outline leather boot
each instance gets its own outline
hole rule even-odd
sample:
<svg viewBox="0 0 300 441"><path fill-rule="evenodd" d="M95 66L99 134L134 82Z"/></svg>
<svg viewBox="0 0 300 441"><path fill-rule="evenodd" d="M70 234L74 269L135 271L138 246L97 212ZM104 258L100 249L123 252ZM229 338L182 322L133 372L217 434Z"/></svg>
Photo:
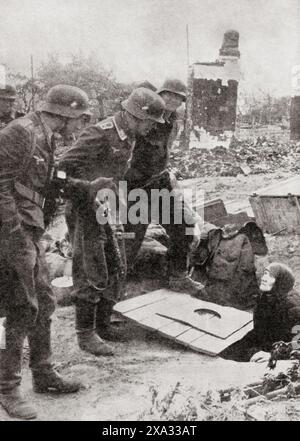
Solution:
<svg viewBox="0 0 300 441"><path fill-rule="evenodd" d="M0 350L0 402L3 407L12 418L28 420L36 418L37 414L35 410L27 400L22 395L20 389L21 377L22 355L25 334L22 329L11 328L7 322L5 332L5 340L6 348Z"/></svg>
<svg viewBox="0 0 300 441"><path fill-rule="evenodd" d="M78 391L83 385L78 381L70 379L67 379L62 376L52 367L48 369L38 370L32 370L32 374L33 388L34 392L39 393L48 393L52 392L60 394L73 393Z"/></svg>
<svg viewBox="0 0 300 441"><path fill-rule="evenodd" d="M187 271L179 273L178 275L170 275L169 282L169 289L179 292L187 293L193 296L199 296L203 298L207 296L204 285L192 279L189 275Z"/></svg>
<svg viewBox="0 0 300 441"><path fill-rule="evenodd" d="M81 386L80 382L70 379L66 379L56 372L51 361L51 320L48 318L41 318L39 317L34 328L29 332L28 336L30 355L29 365L31 369L32 373L33 390L38 393L47 393L51 392L60 393L70 393L77 392Z"/></svg>
<svg viewBox="0 0 300 441"><path fill-rule="evenodd" d="M113 302L103 297L97 305L96 318L96 330L98 335L105 340L116 342L123 342L128 341L124 333L126 325L122 323L118 326L117 324L111 324L111 317L113 309Z"/></svg>
<svg viewBox="0 0 300 441"><path fill-rule="evenodd" d="M97 335L96 330L96 307L98 306L91 303L79 301L76 305L76 330L77 334L78 342L80 349L98 356L102 355L106 356L113 355L113 348L107 344Z"/></svg>

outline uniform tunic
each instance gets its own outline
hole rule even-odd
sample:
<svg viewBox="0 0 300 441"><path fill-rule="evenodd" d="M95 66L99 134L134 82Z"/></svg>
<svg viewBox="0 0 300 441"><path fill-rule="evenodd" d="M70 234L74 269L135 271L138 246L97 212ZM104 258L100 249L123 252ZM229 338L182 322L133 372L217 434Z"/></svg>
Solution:
<svg viewBox="0 0 300 441"><path fill-rule="evenodd" d="M67 221L73 245L73 275L75 300L82 300L97 304L102 297L106 297L114 301L118 301L121 291L120 278L124 277L126 263L123 240L117 242L110 225L101 225L97 222L95 213L92 208L82 204L68 204L67 211ZM87 127L80 135L75 145L62 158L59 167L65 170L68 176L87 180L91 180L100 177L113 177L116 185L127 169L133 146L133 142L127 137L127 125L122 111L95 125Z"/></svg>
<svg viewBox="0 0 300 441"><path fill-rule="evenodd" d="M55 307L54 298L49 282L44 253L40 240L44 230L43 202L47 192L47 186L54 158L54 144L52 140L52 133L44 123L41 116L38 112L34 112L12 122L0 132L0 237L1 245L0 256L1 298L2 313L16 316L15 320L19 325L27 327L32 325L37 317L38 313L50 316Z"/></svg>
<svg viewBox="0 0 300 441"><path fill-rule="evenodd" d="M128 187L129 191L136 188L145 188L148 193L148 200L151 201L151 190L161 190L166 189L175 192L174 206L171 203L170 214L170 222L166 223L163 219L163 212L165 208L162 204L159 208L159 219L157 220L165 229L170 238L169 255L171 267L171 272L176 273L185 271L187 264L187 255L189 251L189 246L192 236L186 236L186 227L192 227L199 218L193 210L185 203L181 200L181 192L178 187L175 179L168 170L169 162L169 155L174 132L176 132L177 122L177 115L174 111L166 120L165 124L159 124L145 137L140 136L136 138L136 143L130 163L130 167L126 173L125 178L128 182ZM126 232L135 232L135 241L126 241L126 250L128 261L133 263L139 251L145 236L148 225L142 224L133 225L129 223L125 226ZM183 222L180 224L175 222L177 212L180 211ZM149 201L148 209L148 213L151 213L151 206ZM157 176L163 172L163 176ZM148 222L151 223L150 217Z"/></svg>

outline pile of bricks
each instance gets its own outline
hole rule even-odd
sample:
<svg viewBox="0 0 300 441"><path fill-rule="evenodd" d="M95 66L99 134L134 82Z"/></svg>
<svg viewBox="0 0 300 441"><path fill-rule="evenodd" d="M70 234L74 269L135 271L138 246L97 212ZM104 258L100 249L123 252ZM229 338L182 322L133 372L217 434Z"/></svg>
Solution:
<svg viewBox="0 0 300 441"><path fill-rule="evenodd" d="M248 174L271 173L280 169L289 172L295 172L300 170L300 143L293 141L282 142L275 139L268 139L264 136L253 140L240 140L234 139L228 149L222 146L209 150L196 148L185 151L177 149L171 151L171 164L177 171L178 177L183 179L207 176L236 176L240 174L250 175Z"/></svg>

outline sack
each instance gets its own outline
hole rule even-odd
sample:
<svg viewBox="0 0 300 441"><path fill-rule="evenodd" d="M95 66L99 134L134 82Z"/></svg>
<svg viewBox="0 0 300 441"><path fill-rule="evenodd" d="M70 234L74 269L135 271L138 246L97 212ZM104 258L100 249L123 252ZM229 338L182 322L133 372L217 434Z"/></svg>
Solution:
<svg viewBox="0 0 300 441"><path fill-rule="evenodd" d="M256 272L254 260L254 254L264 255L268 252L263 234L259 228L254 222L250 222L232 235L226 235L222 229L216 228L209 232L205 243L201 242L199 248L200 268L205 274L206 282L205 287L211 301L218 304L235 307L242 309L247 309L253 306L255 302L255 297L259 291L259 286L256 277ZM197 261L195 265L197 269Z"/></svg>

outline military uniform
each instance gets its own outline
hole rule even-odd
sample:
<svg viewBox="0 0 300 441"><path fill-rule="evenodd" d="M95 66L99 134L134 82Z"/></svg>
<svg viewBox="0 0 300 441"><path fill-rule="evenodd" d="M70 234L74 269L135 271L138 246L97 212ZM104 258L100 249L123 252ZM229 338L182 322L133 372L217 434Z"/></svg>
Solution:
<svg viewBox="0 0 300 441"><path fill-rule="evenodd" d="M51 361L51 315L55 308L54 295L50 286L41 237L45 229L45 219L44 212L54 169L54 152L55 148L54 135L49 125L57 131L64 129L72 118L79 118L88 107L88 96L80 89L71 86L57 85L48 92L44 106L49 113L35 112L12 122L0 132L0 277L0 300L2 315L6 315L5 348L0 349L0 402L11 416L24 419L36 418L36 412L20 393L22 357L22 351L25 337L28 337L30 353L29 365L31 369L34 391L43 393L53 390L59 393L77 392L81 383L66 380L56 372ZM59 120L51 114L66 117Z"/></svg>
<svg viewBox="0 0 300 441"><path fill-rule="evenodd" d="M151 201L151 190L157 189L159 190L166 189L177 192L178 196L174 205L171 205L170 224L164 224L162 218L162 214L164 207L160 206L159 222L166 230L170 240L169 254L170 270L173 274L186 271L187 263L187 255L189 251L189 246L192 236L186 236L186 227L193 227L198 218L196 214L185 204L180 200L180 193L175 180L168 170L169 162L169 154L172 134L176 128L177 113L173 112L166 121L164 125L160 125L154 129L145 137L137 137L135 146L129 168L124 177L128 182L128 191L137 188L144 188L149 194L148 200ZM144 239L148 226L144 224L131 225L129 222L125 227L126 232L135 232L135 241L126 241L126 252L128 261L133 263L138 253ZM176 208L182 210L182 214L183 224L178 224L174 223L174 216ZM151 208L149 204L148 213L151 213ZM130 203L128 207L130 210Z"/></svg>
<svg viewBox="0 0 300 441"><path fill-rule="evenodd" d="M113 116L106 119L94 125L89 126L81 133L74 146L63 157L60 163L60 168L64 168L67 172L68 176L72 176L76 178L84 178L90 180L94 179L100 176L107 177L114 177L117 181L122 178L128 165L128 161L131 157L133 145L133 140L130 140L126 132L126 124L122 110Z"/></svg>
<svg viewBox="0 0 300 441"><path fill-rule="evenodd" d="M76 306L77 330L94 325L92 325L94 315L93 308L97 304L97 328L109 326L113 304L119 300L126 269L126 260L123 240L117 241L111 225L98 225L95 214L92 208L85 205L69 203L67 209L67 221L73 245L73 268L74 298ZM127 136L128 130L124 116L124 112L120 111L115 115L85 129L80 135L76 143L63 157L58 167L66 171L67 175L75 178L92 180L99 176L106 177L113 177L116 185L124 174L133 149L133 141Z"/></svg>
<svg viewBox="0 0 300 441"><path fill-rule="evenodd" d="M9 270L11 281L11 290L6 290L5 295L6 299L5 306L8 321L19 312L20 316L13 319L15 324L25 329L34 325L38 315L42 313L48 319L54 309L54 298L46 276L44 253L39 239L44 231L43 205L54 159L54 146L51 132L43 123L41 116L37 113L32 113L15 121L2 130L0 137L0 199L1 221L1 266L5 268L7 279ZM14 308L15 300L22 306L22 310ZM37 298L38 293L42 293L42 299ZM41 289L36 289L36 282ZM22 250L17 248L23 244ZM16 279L19 280L15 288ZM18 237L14 237L17 233Z"/></svg>
<svg viewBox="0 0 300 441"><path fill-rule="evenodd" d="M113 303L119 300L125 276L126 268L124 243L116 233L121 226L116 226L111 222L103 225L97 221L93 206L81 203L77 200L70 211L73 222L68 222L72 238L74 252L73 259L73 278L75 290L76 316L76 329L80 348L96 355L111 355L113 351L102 339L112 339L110 320ZM62 159L60 166L65 170L68 176L81 179L113 179L116 193L116 186L125 173L133 149L134 139L137 133L144 133L156 123L164 123L162 116L165 105L160 96L155 93L144 88L137 88L130 95L127 100L122 101L122 110L111 117L87 128L81 133L74 147L68 151ZM106 210L107 220L109 217L109 210Z"/></svg>

